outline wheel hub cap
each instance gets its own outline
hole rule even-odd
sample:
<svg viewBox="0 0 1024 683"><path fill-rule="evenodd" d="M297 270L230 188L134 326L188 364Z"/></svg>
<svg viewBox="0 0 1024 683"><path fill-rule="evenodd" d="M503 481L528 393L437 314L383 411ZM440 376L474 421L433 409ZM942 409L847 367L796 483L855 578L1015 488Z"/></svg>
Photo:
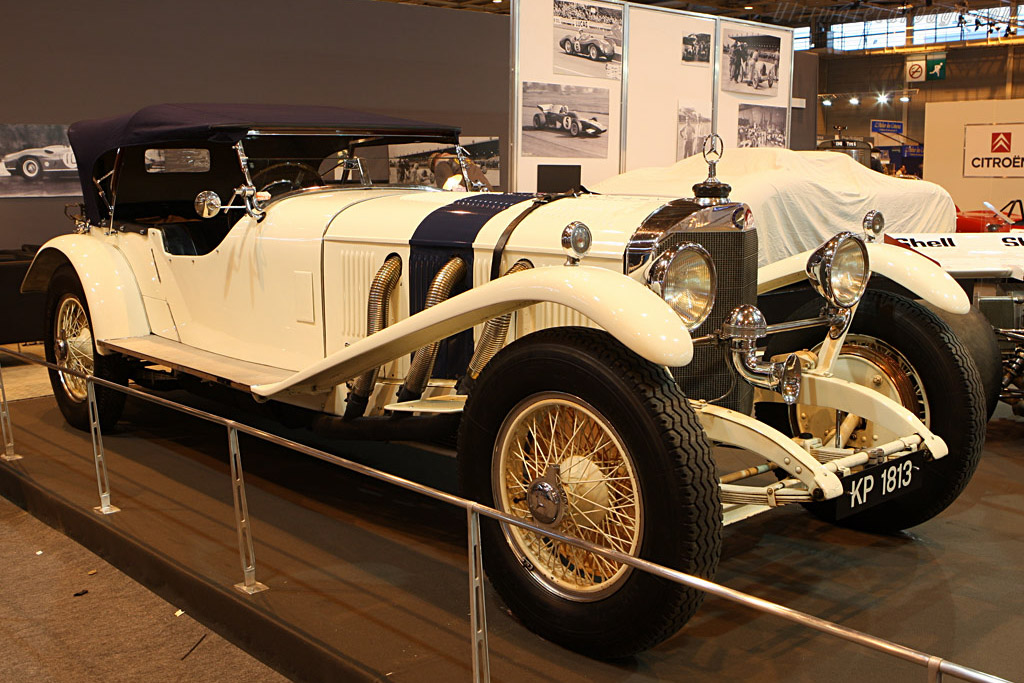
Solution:
<svg viewBox="0 0 1024 683"><path fill-rule="evenodd" d="M559 465L552 465L543 476L536 479L529 485L527 496L527 503L531 514L540 524L557 525L561 520L565 511L565 494L559 481Z"/></svg>

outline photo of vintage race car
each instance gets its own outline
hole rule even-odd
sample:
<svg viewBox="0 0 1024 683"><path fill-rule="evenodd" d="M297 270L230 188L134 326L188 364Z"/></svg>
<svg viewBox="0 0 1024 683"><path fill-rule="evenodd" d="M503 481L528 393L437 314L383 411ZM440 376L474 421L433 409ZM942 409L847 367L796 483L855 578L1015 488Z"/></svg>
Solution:
<svg viewBox="0 0 1024 683"><path fill-rule="evenodd" d="M610 61L614 58L616 53L614 43L603 36L585 31L580 31L573 33L565 34L558 42L565 54L583 56L595 61L601 60Z"/></svg>
<svg viewBox="0 0 1024 683"><path fill-rule="evenodd" d="M533 116L534 129L541 130L545 129L560 130L567 132L574 137L583 136L597 136L607 131L607 126L600 123L596 117L586 118L580 116L577 112L569 110L566 105L538 104L537 107L540 111Z"/></svg>
<svg viewBox="0 0 1024 683"><path fill-rule="evenodd" d="M19 175L29 180L41 179L45 173L58 172L73 172L77 169L75 157L71 147L67 145L52 145L44 147L24 149L4 155L1 160L6 170L13 175Z"/></svg>
<svg viewBox="0 0 1024 683"><path fill-rule="evenodd" d="M716 150L711 150L709 176L689 198L604 195L581 191L544 195L455 191L390 184L387 163L409 146L440 142L457 150L459 129L326 107L161 104L122 117L76 123L68 132L79 161L85 201L74 232L44 244L23 283L23 291L47 293L46 358L72 369L157 390L171 383L224 385L321 434L341 439L453 444L462 495L535 526L533 530L486 518L480 523L485 570L500 597L527 627L558 644L602 659L627 657L672 636L695 613L704 595L559 540L556 532L702 577L713 577L720 556L722 527L787 504L803 504L823 519L869 531L890 532L926 522L953 502L971 479L984 437L984 408L977 368L942 319L908 298L867 288L873 269L938 308L963 314L970 306L964 291L934 263L910 251L845 231L774 267L771 277L759 282L756 216L715 177ZM59 408L70 425L90 429L88 392L82 379L55 370L50 377ZM768 323L757 296L799 287L808 296L779 323ZM97 385L95 396L104 428L118 422L125 396Z"/></svg>

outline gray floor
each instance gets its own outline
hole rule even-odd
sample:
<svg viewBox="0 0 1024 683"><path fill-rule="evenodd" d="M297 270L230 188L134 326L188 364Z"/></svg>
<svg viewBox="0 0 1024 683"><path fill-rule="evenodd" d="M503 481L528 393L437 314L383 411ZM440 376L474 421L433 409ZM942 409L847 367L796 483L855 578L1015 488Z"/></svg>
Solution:
<svg viewBox="0 0 1024 683"><path fill-rule="evenodd" d="M65 682L70 681L282 681L286 679L184 613L135 582L91 552L0 497L0 641L2 652L1 681Z"/></svg>

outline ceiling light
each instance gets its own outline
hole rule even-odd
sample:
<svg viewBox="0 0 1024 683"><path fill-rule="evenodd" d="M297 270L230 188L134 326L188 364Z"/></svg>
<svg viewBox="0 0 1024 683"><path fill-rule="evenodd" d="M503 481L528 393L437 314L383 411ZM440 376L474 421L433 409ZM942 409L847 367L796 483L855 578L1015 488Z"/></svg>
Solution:
<svg viewBox="0 0 1024 683"><path fill-rule="evenodd" d="M832 106L833 102L831 98L824 98L821 103L823 107L824 106L828 107Z"/></svg>
<svg viewBox="0 0 1024 683"><path fill-rule="evenodd" d="M889 101L889 96L884 93L877 95L877 102L879 105L883 104L887 104Z"/></svg>
<svg viewBox="0 0 1024 683"><path fill-rule="evenodd" d="M899 98L899 101L905 103L910 101L910 97L906 95L904 95Z"/></svg>
<svg viewBox="0 0 1024 683"><path fill-rule="evenodd" d="M849 98L849 104L853 105L855 106L860 104L860 99L856 96Z"/></svg>
<svg viewBox="0 0 1024 683"><path fill-rule="evenodd" d="M751 5L747 5L743 7L746 10L752 10L755 8Z"/></svg>

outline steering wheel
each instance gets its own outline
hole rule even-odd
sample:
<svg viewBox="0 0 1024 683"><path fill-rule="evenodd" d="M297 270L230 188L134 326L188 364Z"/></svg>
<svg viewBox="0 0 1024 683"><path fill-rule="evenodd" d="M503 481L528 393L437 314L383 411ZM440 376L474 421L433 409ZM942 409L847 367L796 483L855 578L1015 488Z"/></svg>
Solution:
<svg viewBox="0 0 1024 683"><path fill-rule="evenodd" d="M306 187L323 186L324 182L317 170L305 162L286 161L270 165L253 175L253 183L260 192L267 192L273 197Z"/></svg>

